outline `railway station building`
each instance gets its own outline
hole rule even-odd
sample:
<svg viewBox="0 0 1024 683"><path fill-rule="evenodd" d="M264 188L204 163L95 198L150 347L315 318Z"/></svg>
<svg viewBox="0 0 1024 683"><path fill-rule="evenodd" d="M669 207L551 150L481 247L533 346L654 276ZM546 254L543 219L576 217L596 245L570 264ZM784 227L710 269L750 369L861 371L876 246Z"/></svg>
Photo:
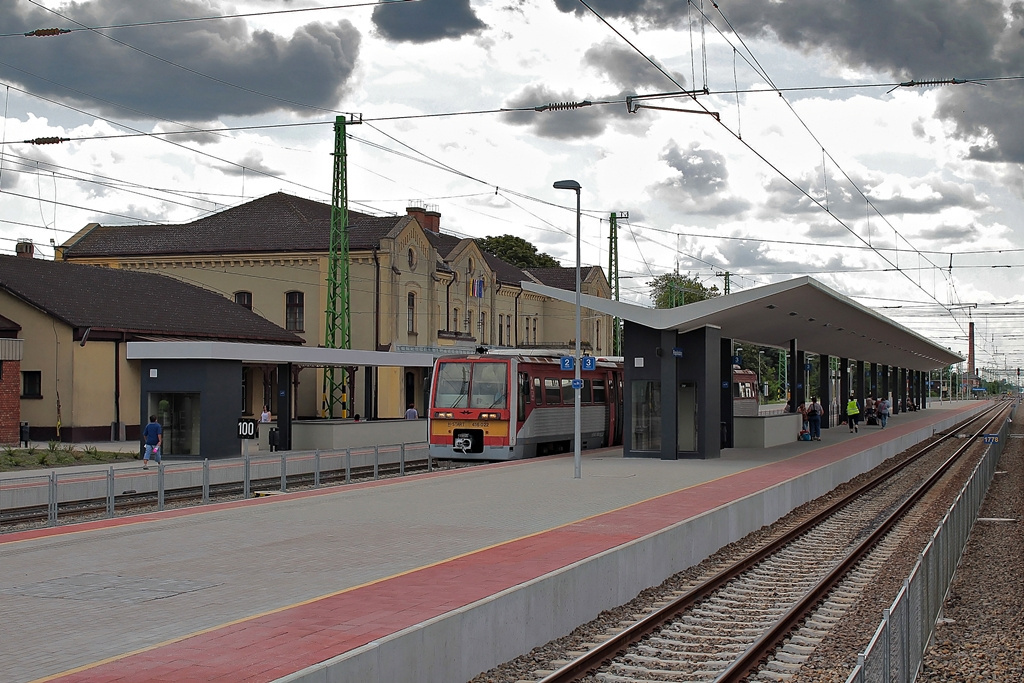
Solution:
<svg viewBox="0 0 1024 683"><path fill-rule="evenodd" d="M894 404L926 407L926 372L963 361L962 357L811 278L803 277L669 309L653 309L581 295L581 304L624 321L623 346L624 372L624 454L628 457L649 457L667 459L720 457L722 448L769 446L796 439L802 421L796 412L750 416L734 414L733 366L738 343L788 350L791 408L816 395L826 410L821 426L826 429L839 423L848 397L856 397L862 407L867 396L888 396ZM575 295L524 281L525 290L574 303ZM819 386L807 386L813 369Z"/></svg>
<svg viewBox="0 0 1024 683"><path fill-rule="evenodd" d="M471 352L479 345L516 348L572 348L575 343L574 307L563 300L523 289L523 280L564 292L575 290L575 268L521 269L481 250L475 242L441 232L441 213L429 206L410 206L403 216L375 216L349 211L349 301L352 350L441 354ZM185 224L108 226L92 222L56 249L58 260L169 276L219 294L293 334L307 347L322 346L325 338L331 205L277 192ZM417 365L351 367L342 405L328 406L323 390L323 367L294 364L287 412L298 418L336 417L401 418L410 403L424 414L431 370ZM276 414L282 413L277 365L264 372L246 365L245 385L255 388L249 414L257 414L265 403ZM612 317L598 310L586 310L580 344L597 354L612 353ZM601 267L584 267L582 291L597 300L609 300L612 291Z"/></svg>

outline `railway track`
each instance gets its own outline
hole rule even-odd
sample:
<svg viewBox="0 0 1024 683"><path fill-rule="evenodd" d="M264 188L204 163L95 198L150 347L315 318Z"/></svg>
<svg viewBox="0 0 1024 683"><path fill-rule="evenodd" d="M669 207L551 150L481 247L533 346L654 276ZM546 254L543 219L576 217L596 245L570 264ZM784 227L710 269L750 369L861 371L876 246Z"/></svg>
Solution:
<svg viewBox="0 0 1024 683"><path fill-rule="evenodd" d="M561 683L584 680L611 683L634 683L642 681L701 681L784 680L793 676L870 583L888 558L918 523L929 494L948 472L973 469L972 455L980 448L980 435L998 429L1008 412L1006 406L997 406L942 435L775 540L717 571L712 577L679 591L608 633L569 662L554 662L558 670L537 672L543 683Z"/></svg>
<svg viewBox="0 0 1024 683"><path fill-rule="evenodd" d="M184 507L244 498L244 481L209 485L209 501L204 501L203 486L178 488L164 491L164 506ZM320 487L335 486L403 476L403 470L399 463L352 467L347 475L345 470L331 470L319 473ZM0 510L0 533L36 527L47 524L50 512L47 505ZM98 497L59 504L58 513L59 524L66 524L108 515L108 498ZM115 514L119 516L154 511L159 507L159 493L155 491L142 493L127 491L115 497ZM282 493L280 476L250 480L251 497ZM315 488L314 474L289 474L287 488L289 492ZM404 465L404 474L427 472L428 460L408 460ZM470 466L477 463L432 460L431 469L447 469Z"/></svg>

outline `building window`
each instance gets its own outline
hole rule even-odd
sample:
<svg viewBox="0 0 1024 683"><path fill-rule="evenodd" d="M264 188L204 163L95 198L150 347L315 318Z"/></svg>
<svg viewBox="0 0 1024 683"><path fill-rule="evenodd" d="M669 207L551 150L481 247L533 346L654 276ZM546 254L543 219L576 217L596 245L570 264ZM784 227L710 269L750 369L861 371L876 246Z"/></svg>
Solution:
<svg viewBox="0 0 1024 683"><path fill-rule="evenodd" d="M41 387L41 371L21 371L22 385L21 398L28 399L35 399L42 398Z"/></svg>
<svg viewBox="0 0 1024 683"><path fill-rule="evenodd" d="M286 293L286 329L290 331L304 331L304 296L303 292L293 291Z"/></svg>
<svg viewBox="0 0 1024 683"><path fill-rule="evenodd" d="M501 314L499 314L498 318L498 345L500 346L504 345L504 333L503 335L504 316Z"/></svg>
<svg viewBox="0 0 1024 683"><path fill-rule="evenodd" d="M411 270L415 270L416 265L417 261L417 255L415 249L409 247L408 252L408 265Z"/></svg>
<svg viewBox="0 0 1024 683"><path fill-rule="evenodd" d="M454 307L453 312L454 326L453 331L458 333L460 329L460 324L459 309Z"/></svg>
<svg viewBox="0 0 1024 683"><path fill-rule="evenodd" d="M239 291L234 294L234 302L252 311L252 293L247 291Z"/></svg>
<svg viewBox="0 0 1024 683"><path fill-rule="evenodd" d="M478 324L480 330L479 335L480 342L486 344L488 335L486 335L486 313L481 311L479 315L479 319Z"/></svg>
<svg viewBox="0 0 1024 683"><path fill-rule="evenodd" d="M538 341L538 319L535 317L533 320L533 344L537 345Z"/></svg>
<svg viewBox="0 0 1024 683"><path fill-rule="evenodd" d="M597 352L600 353L602 350L602 345L601 330L600 319L595 320L595 343Z"/></svg>
<svg viewBox="0 0 1024 683"><path fill-rule="evenodd" d="M416 296L414 292L409 292L407 296L407 332L410 334L416 334Z"/></svg>
<svg viewBox="0 0 1024 683"><path fill-rule="evenodd" d="M511 316L506 316L505 321L505 332L508 346L513 346L513 341L511 331Z"/></svg>

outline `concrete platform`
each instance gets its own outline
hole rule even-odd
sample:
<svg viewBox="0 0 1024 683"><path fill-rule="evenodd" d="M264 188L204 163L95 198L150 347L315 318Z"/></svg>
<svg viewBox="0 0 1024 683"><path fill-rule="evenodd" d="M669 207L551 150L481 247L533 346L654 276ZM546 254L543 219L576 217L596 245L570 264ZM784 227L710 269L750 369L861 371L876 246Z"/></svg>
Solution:
<svg viewBox="0 0 1024 683"><path fill-rule="evenodd" d="M824 431L822 442L795 442L769 449L730 449L717 461L668 461L621 458L618 449L586 453L581 480L573 480L572 456L510 463L116 519L0 536L0 610L4 627L0 655L3 680L126 681L462 681L553 638L708 556L712 552L987 405L982 402L947 403L891 418L888 429L866 428L851 436L844 427Z"/></svg>

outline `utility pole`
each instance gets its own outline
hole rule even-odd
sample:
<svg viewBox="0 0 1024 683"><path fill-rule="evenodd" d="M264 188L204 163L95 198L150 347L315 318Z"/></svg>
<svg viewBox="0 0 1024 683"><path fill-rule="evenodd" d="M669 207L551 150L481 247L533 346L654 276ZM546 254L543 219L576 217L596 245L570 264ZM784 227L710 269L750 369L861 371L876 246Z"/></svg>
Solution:
<svg viewBox="0 0 1024 683"><path fill-rule="evenodd" d="M720 271L715 273L716 276L724 276L724 295L730 295L730 272L726 271Z"/></svg>
<svg viewBox="0 0 1024 683"><path fill-rule="evenodd" d="M617 241L617 219L628 220L628 212L611 212L610 217L609 250L609 280L611 287L611 295L613 300L618 301L620 296L618 254ZM622 356L622 343L621 320L617 317L613 317L613 356Z"/></svg>
<svg viewBox="0 0 1024 683"><path fill-rule="evenodd" d="M346 123L361 124L361 115L353 115L351 121L344 115L336 116L333 162L332 205L328 260L324 348L351 349L348 211L346 131ZM352 377L339 381L335 378L336 367L329 366L324 369L322 415L333 419L336 396L341 396L341 417L347 417L351 398L349 394Z"/></svg>

